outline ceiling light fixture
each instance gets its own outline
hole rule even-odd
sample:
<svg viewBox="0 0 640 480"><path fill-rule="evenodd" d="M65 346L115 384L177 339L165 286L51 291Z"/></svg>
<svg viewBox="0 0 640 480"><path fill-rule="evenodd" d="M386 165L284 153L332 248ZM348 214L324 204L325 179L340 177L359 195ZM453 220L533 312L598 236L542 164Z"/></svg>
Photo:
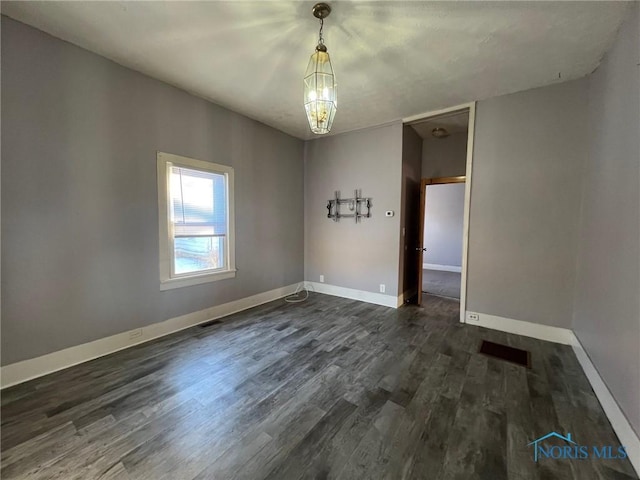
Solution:
<svg viewBox="0 0 640 480"><path fill-rule="evenodd" d="M323 36L323 21L331 13L331 7L325 3L318 3L312 9L313 15L320 20L319 40L314 52L311 56L304 77L304 105L308 121L312 132L316 134L325 134L330 132L337 107L337 91L335 77Z"/></svg>
<svg viewBox="0 0 640 480"><path fill-rule="evenodd" d="M439 139L448 137L450 134L446 129L441 127L437 127L432 130L432 135L437 138L439 138Z"/></svg>

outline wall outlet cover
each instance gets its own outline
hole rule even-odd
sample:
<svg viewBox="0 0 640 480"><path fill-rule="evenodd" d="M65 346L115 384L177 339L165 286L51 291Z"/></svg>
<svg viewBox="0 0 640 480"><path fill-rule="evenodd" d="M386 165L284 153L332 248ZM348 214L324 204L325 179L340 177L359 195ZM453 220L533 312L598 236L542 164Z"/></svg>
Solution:
<svg viewBox="0 0 640 480"><path fill-rule="evenodd" d="M468 322L469 321L478 322L479 320L479 315L478 313L468 312L466 317Z"/></svg>
<svg viewBox="0 0 640 480"><path fill-rule="evenodd" d="M319 278L320 283L324 283L325 279L324 281L324 275L320 275Z"/></svg>
<svg viewBox="0 0 640 480"><path fill-rule="evenodd" d="M386 288L385 284L380 284L380 293L385 293Z"/></svg>

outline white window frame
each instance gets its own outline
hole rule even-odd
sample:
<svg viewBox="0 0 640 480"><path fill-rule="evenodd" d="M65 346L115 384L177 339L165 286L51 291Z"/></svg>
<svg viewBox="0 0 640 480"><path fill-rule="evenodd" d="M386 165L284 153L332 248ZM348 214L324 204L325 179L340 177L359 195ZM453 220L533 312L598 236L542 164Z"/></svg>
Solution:
<svg viewBox="0 0 640 480"><path fill-rule="evenodd" d="M236 277L235 260L234 182L234 169L231 167L172 154L157 151L158 204L159 208L159 255L160 277L160 290L166 290L216 281ZM169 192L170 175L168 173L171 166L175 166L212 173L225 175L227 187L227 231L226 268L214 271L198 272L176 275L172 275L172 269L174 251Z"/></svg>

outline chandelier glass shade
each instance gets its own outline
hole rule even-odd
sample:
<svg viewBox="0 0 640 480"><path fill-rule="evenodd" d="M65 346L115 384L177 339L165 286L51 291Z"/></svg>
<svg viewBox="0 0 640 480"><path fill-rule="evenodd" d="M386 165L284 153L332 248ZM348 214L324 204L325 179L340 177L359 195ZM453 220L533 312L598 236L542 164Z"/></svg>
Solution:
<svg viewBox="0 0 640 480"><path fill-rule="evenodd" d="M311 56L304 77L304 107L311 131L316 134L324 134L329 133L337 110L337 86L329 55L322 37L322 28L323 20L329 13L319 17L316 13L317 5L314 9L314 13L321 21L320 39L315 51Z"/></svg>

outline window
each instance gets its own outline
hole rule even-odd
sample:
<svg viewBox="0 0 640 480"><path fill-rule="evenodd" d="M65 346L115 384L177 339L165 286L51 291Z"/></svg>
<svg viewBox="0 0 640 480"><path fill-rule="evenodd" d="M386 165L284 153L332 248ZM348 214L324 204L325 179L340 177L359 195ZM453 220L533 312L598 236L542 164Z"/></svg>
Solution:
<svg viewBox="0 0 640 480"><path fill-rule="evenodd" d="M170 154L158 152L157 158L159 203L160 263L160 288L163 290L235 277L233 202L233 168Z"/></svg>

